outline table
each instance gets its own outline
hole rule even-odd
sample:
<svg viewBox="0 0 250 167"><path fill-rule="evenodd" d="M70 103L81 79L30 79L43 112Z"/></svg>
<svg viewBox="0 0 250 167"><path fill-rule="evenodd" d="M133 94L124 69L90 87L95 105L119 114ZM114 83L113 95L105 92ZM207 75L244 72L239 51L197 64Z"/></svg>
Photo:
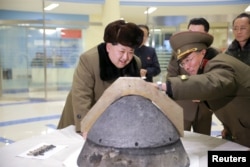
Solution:
<svg viewBox="0 0 250 167"><path fill-rule="evenodd" d="M77 166L76 161L80 151L82 148L84 143L84 139L78 134L74 133L75 126L70 126L60 130L55 130L55 131L45 135L37 136L19 141L7 146L0 148L0 167L15 167L19 166L32 167L73 167ZM185 131L184 136L181 140L186 150L191 162L190 167L207 167L207 151L210 150L250 150L250 149L241 145L222 139L196 133ZM39 159L33 159L18 157L18 155L41 143L45 143L49 143L55 145L67 145L67 147L48 158L43 160Z"/></svg>

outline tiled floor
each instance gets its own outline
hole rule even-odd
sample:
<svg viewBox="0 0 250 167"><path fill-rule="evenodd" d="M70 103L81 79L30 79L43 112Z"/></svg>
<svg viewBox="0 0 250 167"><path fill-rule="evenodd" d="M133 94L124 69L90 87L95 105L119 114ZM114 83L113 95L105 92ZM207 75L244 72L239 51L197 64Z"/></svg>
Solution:
<svg viewBox="0 0 250 167"><path fill-rule="evenodd" d="M1 98L0 101L0 147L10 144L23 139L42 134L46 134L51 132L55 130L57 125L63 108L67 93L65 92L59 92L59 94L55 95L51 99L47 100L36 100L12 98ZM216 136L219 135L222 128L221 124L214 115L213 119L212 130L212 136ZM55 98L59 96L61 98Z"/></svg>

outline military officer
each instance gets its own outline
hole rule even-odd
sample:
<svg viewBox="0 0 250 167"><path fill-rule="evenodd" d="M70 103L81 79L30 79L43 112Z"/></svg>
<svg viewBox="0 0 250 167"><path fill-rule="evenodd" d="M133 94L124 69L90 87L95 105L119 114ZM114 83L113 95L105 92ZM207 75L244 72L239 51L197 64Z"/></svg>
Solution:
<svg viewBox="0 0 250 167"><path fill-rule="evenodd" d="M205 101L207 106L218 118L222 122L224 127L229 133L229 138L233 141L248 147L250 147L250 102L250 67L244 63L231 56L221 53L212 58L207 55L207 48L213 43L213 36L207 33L190 31L182 31L184 32L179 32L171 36L170 43L173 49L176 53L177 60L180 66L188 72L189 76L169 77L167 81L161 85L161 89L165 91L167 95L176 100L195 100L197 99ZM158 88L157 84L153 85Z"/></svg>

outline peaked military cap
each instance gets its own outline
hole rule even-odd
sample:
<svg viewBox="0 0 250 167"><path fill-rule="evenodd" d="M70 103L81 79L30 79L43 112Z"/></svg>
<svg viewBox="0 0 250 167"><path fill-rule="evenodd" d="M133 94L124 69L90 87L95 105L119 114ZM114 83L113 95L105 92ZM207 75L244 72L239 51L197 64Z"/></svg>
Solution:
<svg viewBox="0 0 250 167"><path fill-rule="evenodd" d="M213 40L213 36L207 33L194 31L183 31L173 34L170 38L170 43L173 50L177 58L177 62L178 61L184 58L194 51L198 51L204 49L206 49L212 44Z"/></svg>

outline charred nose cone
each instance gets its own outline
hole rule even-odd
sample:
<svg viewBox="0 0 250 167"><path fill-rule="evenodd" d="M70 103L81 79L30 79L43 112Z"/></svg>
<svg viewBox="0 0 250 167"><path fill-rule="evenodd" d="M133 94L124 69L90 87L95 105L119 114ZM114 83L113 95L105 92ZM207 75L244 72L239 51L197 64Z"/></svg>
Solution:
<svg viewBox="0 0 250 167"><path fill-rule="evenodd" d="M189 167L189 159L185 150L181 142L180 137L176 129L168 118L149 100L143 97L135 95L130 96L125 96L117 100L106 109L104 113L100 116L89 131L87 139L79 156L77 162L80 167L167 167Z"/></svg>

